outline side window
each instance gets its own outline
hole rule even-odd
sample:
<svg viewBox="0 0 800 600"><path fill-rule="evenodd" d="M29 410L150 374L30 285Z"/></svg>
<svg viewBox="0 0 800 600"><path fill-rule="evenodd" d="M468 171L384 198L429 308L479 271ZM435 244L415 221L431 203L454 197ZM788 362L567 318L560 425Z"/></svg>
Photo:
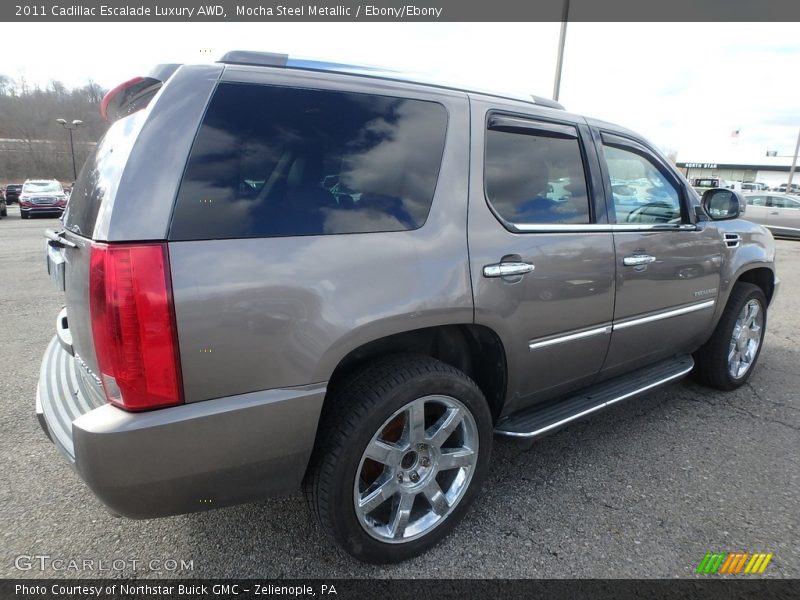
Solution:
<svg viewBox="0 0 800 600"><path fill-rule="evenodd" d="M488 201L494 209L504 220L515 225L528 224L584 224L590 222L589 200L581 150L576 130L571 127L561 127L575 131L574 136L556 137L543 130L512 131L497 129L487 129L485 161L485 190Z"/></svg>
<svg viewBox="0 0 800 600"><path fill-rule="evenodd" d="M604 152L608 168L617 223L680 223L681 219L680 195L678 190L649 159L633 151L605 144Z"/></svg>
<svg viewBox="0 0 800 600"><path fill-rule="evenodd" d="M766 196L747 196L747 204L753 206L766 206Z"/></svg>
<svg viewBox="0 0 800 600"><path fill-rule="evenodd" d="M771 201L770 206L777 208L781 208L800 209L800 203L790 198L781 197L777 196L771 196L770 199Z"/></svg>
<svg viewBox="0 0 800 600"><path fill-rule="evenodd" d="M421 227L428 217L441 165L447 125L447 113L442 104L396 97L250 84L222 83L216 90L192 148L176 204L170 238L178 240L317 235L411 230Z"/></svg>

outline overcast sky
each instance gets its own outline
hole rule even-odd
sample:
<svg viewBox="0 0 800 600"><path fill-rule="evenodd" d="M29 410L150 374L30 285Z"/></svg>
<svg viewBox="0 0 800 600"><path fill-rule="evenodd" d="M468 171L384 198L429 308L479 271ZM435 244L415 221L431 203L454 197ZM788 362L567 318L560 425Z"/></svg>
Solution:
<svg viewBox="0 0 800 600"><path fill-rule="evenodd" d="M625 23L573 23L568 26L560 101L571 111L615 122L637 131L666 151L676 151L678 160L705 161L756 160L772 149L783 155L792 154L800 125L800 37L796 23ZM415 23L146 23L25 23L14 25L14 43L4 43L0 56L0 73L44 86L54 78L74 87L91 79L109 88L162 62L210 62L231 49L264 50L326 60L369 64L414 71L484 89L551 96L560 23L469 24Z"/></svg>

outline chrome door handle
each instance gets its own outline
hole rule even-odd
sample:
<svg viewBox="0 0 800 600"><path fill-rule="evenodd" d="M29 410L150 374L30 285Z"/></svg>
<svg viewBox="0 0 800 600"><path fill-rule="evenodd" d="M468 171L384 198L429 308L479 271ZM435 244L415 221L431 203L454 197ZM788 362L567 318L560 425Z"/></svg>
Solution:
<svg viewBox="0 0 800 600"><path fill-rule="evenodd" d="M777 211L773 211L775 212L771 212L768 214L773 215L779 215L779 212Z"/></svg>
<svg viewBox="0 0 800 600"><path fill-rule="evenodd" d="M484 266L483 271L484 277L491 278L500 277L521 276L534 270L534 265L529 263L521 262L503 262Z"/></svg>
<svg viewBox="0 0 800 600"><path fill-rule="evenodd" d="M636 255L623 258L623 264L626 266L635 266L648 264L656 261L656 257L648 255L642 255L638 254Z"/></svg>

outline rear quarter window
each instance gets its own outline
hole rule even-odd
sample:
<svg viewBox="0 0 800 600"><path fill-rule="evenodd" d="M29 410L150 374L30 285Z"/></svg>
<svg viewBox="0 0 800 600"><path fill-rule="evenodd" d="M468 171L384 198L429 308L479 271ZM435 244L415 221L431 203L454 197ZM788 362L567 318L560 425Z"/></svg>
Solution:
<svg viewBox="0 0 800 600"><path fill-rule="evenodd" d="M421 227L427 219L434 194L444 148L447 120L446 108L434 102L368 94L222 82L216 90L192 148L175 207L169 238L179 240L339 234L410 230Z"/></svg>

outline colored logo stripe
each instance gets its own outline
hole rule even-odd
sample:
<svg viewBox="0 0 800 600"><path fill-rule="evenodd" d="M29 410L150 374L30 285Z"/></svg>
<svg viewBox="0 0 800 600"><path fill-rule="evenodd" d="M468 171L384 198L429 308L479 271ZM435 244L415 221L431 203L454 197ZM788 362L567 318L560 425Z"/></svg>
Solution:
<svg viewBox="0 0 800 600"><path fill-rule="evenodd" d="M697 573L701 573L712 574L717 572L723 561L726 557L726 553L707 553L697 569Z"/></svg>
<svg viewBox="0 0 800 600"><path fill-rule="evenodd" d="M768 554L754 554L744 571L746 573L763 573L774 554L770 553Z"/></svg>
<svg viewBox="0 0 800 600"><path fill-rule="evenodd" d="M697 568L696 573L701 574L737 574L741 572L744 567L744 574L759 574L764 572L767 566L773 557L773 553L757 553L751 554L747 552L738 552L736 553L707 553Z"/></svg>

